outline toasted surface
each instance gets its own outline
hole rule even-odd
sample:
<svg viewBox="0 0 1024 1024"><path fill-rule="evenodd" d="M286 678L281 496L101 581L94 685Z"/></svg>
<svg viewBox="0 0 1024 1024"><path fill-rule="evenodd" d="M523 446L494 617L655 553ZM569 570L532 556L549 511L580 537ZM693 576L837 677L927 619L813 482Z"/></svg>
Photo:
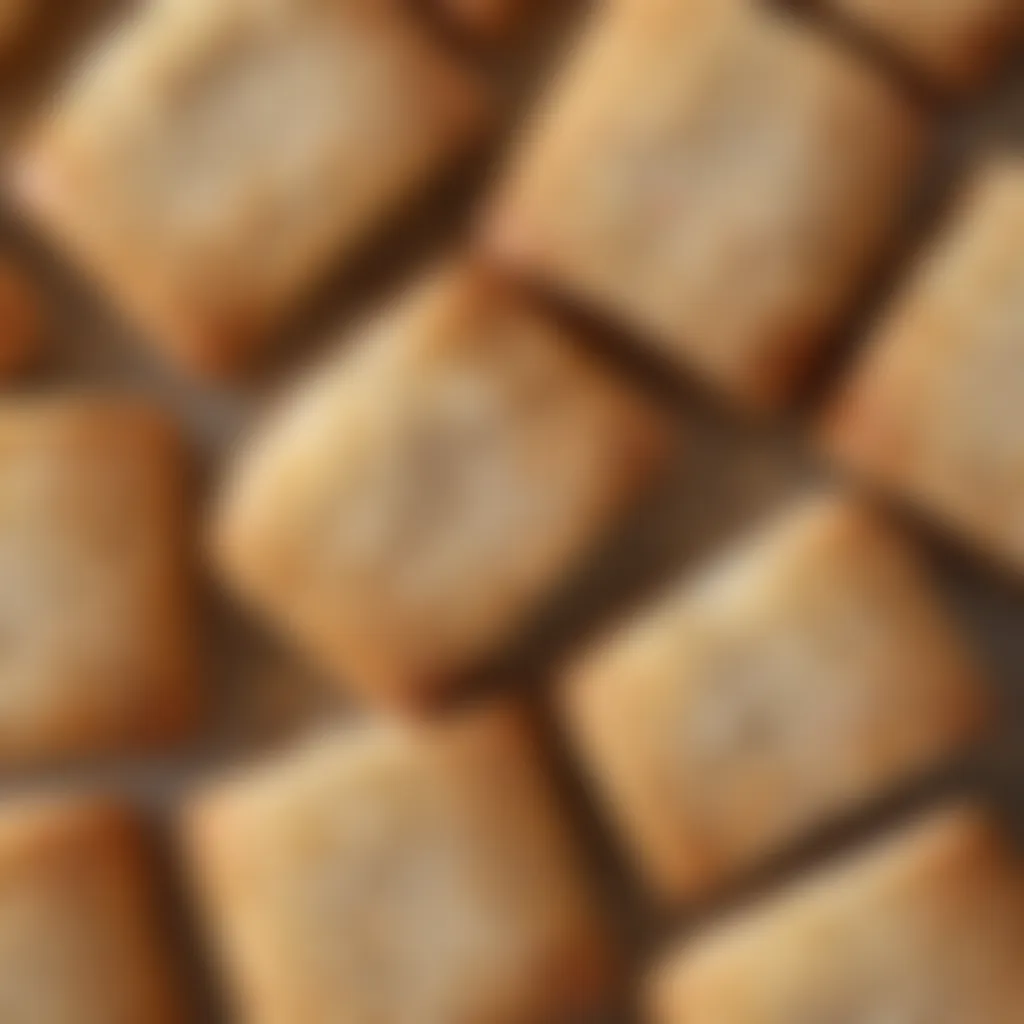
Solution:
<svg viewBox="0 0 1024 1024"><path fill-rule="evenodd" d="M9 1024L186 1024L186 999L161 925L143 837L133 815L123 807L100 798L9 799L0 805L0 1019Z"/></svg>
<svg viewBox="0 0 1024 1024"><path fill-rule="evenodd" d="M0 0L0 62L5 61L14 51L23 34L28 23L33 4L31 0Z"/></svg>
<svg viewBox="0 0 1024 1024"><path fill-rule="evenodd" d="M899 535L865 507L850 499L819 495L789 510L694 583L690 580L595 646L570 671L564 686L566 724L587 768L653 887L670 900L701 896L866 801L900 785L958 751L976 737L987 716L987 694L914 554Z"/></svg>
<svg viewBox="0 0 1024 1024"><path fill-rule="evenodd" d="M188 580L183 452L175 429L159 414L124 398L9 399L0 410L0 679L0 765L144 748L178 737L191 722L196 700L195 657Z"/></svg>
<svg viewBox="0 0 1024 1024"><path fill-rule="evenodd" d="M507 262L632 327L669 359L691 365L730 395L756 406L778 404L791 394L874 264L894 228L924 139L920 114L886 80L839 45L760 5L703 0L606 4L539 119L492 212L488 244Z"/></svg>
<svg viewBox="0 0 1024 1024"><path fill-rule="evenodd" d="M456 152L480 119L478 88L436 50L399 5L367 0L225 0L215 3L189 1L148 5L96 58L36 134L20 160L15 186L22 202L179 361L204 372L233 370L283 319L332 259L350 258L368 235Z"/></svg>
<svg viewBox="0 0 1024 1024"><path fill-rule="evenodd" d="M530 9L538 7L537 0L428 0L429 4L448 20L450 24L473 37L492 41L506 38L522 21Z"/></svg>
<svg viewBox="0 0 1024 1024"><path fill-rule="evenodd" d="M941 85L960 87L976 84L1020 41L1024 25L1024 10L1018 0L825 0L832 6L907 58L923 72Z"/></svg>
<svg viewBox="0 0 1024 1024"><path fill-rule="evenodd" d="M1024 988L1019 971L1019 952L1024 936L1024 881L1020 859L991 820L978 811L957 808L928 819L818 875L718 929L666 961L651 985L651 1024L817 1024L825 1020L955 1022L984 1021L988 1024L1014 1024L1024 1018Z"/></svg>
<svg viewBox="0 0 1024 1024"><path fill-rule="evenodd" d="M5 380L24 370L38 358L42 344L42 314L39 295L33 282L20 265L10 258L0 253L0 380Z"/></svg>
<svg viewBox="0 0 1024 1024"><path fill-rule="evenodd" d="M1024 226L1024 161L1016 160L991 165L979 176L949 230L939 238L911 285L896 300L825 418L825 445L840 461L910 501L1017 573L1024 569L1024 424L1019 414L1024 398L1024 258L1019 242Z"/></svg>
<svg viewBox="0 0 1024 1024"><path fill-rule="evenodd" d="M428 698L509 641L602 535L645 480L665 441L664 422L646 403L589 356L543 311L469 267L447 268L403 298L294 397L251 445L227 486L215 527L216 553L229 581L345 681L373 698L415 702Z"/></svg>
<svg viewBox="0 0 1024 1024"><path fill-rule="evenodd" d="M466 1024L535 1024L593 1005L607 986L608 950L589 887L540 768L532 735L514 710L498 706L433 725L407 726L382 720L329 737L279 763L231 781L197 798L188 817L188 837L199 886L242 1017L268 1024L401 1024L413 1020Z"/></svg>

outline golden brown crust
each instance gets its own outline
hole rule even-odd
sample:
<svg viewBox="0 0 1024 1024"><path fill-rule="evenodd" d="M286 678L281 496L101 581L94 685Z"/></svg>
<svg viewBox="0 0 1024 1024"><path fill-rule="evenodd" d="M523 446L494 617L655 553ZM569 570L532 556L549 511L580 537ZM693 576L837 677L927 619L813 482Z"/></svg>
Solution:
<svg viewBox="0 0 1024 1024"><path fill-rule="evenodd" d="M175 428L160 414L128 399L70 398L9 400L0 411L0 675L0 764L70 758L103 752L144 749L179 738L194 718L197 688L185 515L186 491L183 452Z"/></svg>
<svg viewBox="0 0 1024 1024"><path fill-rule="evenodd" d="M1024 10L1018 0L824 0L845 16L907 58L927 76L942 86L960 89L979 84L1020 40L1024 24Z"/></svg>
<svg viewBox="0 0 1024 1024"><path fill-rule="evenodd" d="M751 910L666 960L650 984L651 1024L817 1024L825 1020L962 1022L984 1021L988 1024L1014 1024L1024 1018L1024 987L1020 983L1019 953L1024 937L1024 879L1019 858L996 825L978 809L956 808L930 817Z"/></svg>
<svg viewBox="0 0 1024 1024"><path fill-rule="evenodd" d="M635 328L669 358L694 367L727 393L756 407L777 404L792 394L829 331L863 283L895 226L923 144L923 117L885 79L842 47L760 5L708 0L608 4L529 139L488 226L489 243L502 259Z"/></svg>
<svg viewBox="0 0 1024 1024"><path fill-rule="evenodd" d="M823 429L826 448L841 461L886 488L906 498L1016 571L1024 569L1024 430L1019 413L1024 399L1024 331L1024 260L1019 243L1024 227L1024 162L1017 160L991 166L979 177L953 225L931 251L910 287L895 301L828 414Z"/></svg>
<svg viewBox="0 0 1024 1024"><path fill-rule="evenodd" d="M504 646L604 533L645 480L665 445L665 424L655 411L584 352L543 311L470 267L459 266L428 279L296 395L244 455L226 490L215 528L216 555L228 579L346 682L376 699L416 703L429 699Z"/></svg>
<svg viewBox="0 0 1024 1024"><path fill-rule="evenodd" d="M536 0L427 0L430 6L438 11L458 29L474 37L489 41L506 39L523 20L529 8L536 7Z"/></svg>
<svg viewBox="0 0 1024 1024"><path fill-rule="evenodd" d="M410 726L380 720L324 739L284 761L230 782L199 798L189 809L186 834L200 890L242 1018L266 1024L398 1024L415 1019L460 1024L533 1024L592 1007L608 987L609 954L602 920L591 902L591 890L539 765L534 739L516 710L500 705L430 725Z"/></svg>
<svg viewBox="0 0 1024 1024"><path fill-rule="evenodd" d="M566 685L566 722L590 772L652 885L669 900L701 896L869 799L928 770L975 739L988 716L988 697L910 550L872 512L848 499L818 497L788 512L698 583L689 583L591 650L570 673Z"/></svg>
<svg viewBox="0 0 1024 1024"><path fill-rule="evenodd" d="M0 0L0 65L4 64L16 51L17 45L23 37L30 22L30 18L34 5L32 0Z"/></svg>
<svg viewBox="0 0 1024 1024"><path fill-rule="evenodd" d="M0 380L7 379L25 370L39 358L42 340L42 317L39 298L34 284L17 264L7 257L0 255Z"/></svg>
<svg viewBox="0 0 1024 1024"><path fill-rule="evenodd" d="M36 798L0 804L0 1019L11 1024L186 1024L186 1001L166 936L162 934L144 838L132 813L117 803L91 798Z"/></svg>
<svg viewBox="0 0 1024 1024"><path fill-rule="evenodd" d="M226 0L152 4L93 62L24 152L14 183L19 199L177 359L201 373L235 369L274 330L332 258L349 258L375 228L462 146L480 119L481 98L475 85L437 51L398 6L371 0Z"/></svg>

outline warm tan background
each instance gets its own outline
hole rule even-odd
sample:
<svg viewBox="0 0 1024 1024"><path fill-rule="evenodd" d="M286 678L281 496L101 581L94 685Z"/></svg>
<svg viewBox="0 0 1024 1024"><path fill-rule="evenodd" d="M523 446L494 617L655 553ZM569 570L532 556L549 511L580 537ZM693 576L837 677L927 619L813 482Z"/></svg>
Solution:
<svg viewBox="0 0 1024 1024"><path fill-rule="evenodd" d="M1024 62L961 110L944 108L945 136L940 157L915 209L908 211L905 238L836 343L836 355L798 413L776 425L737 423L688 382L670 382L631 354L625 340L597 323L583 326L608 357L676 411L684 453L663 487L591 573L576 581L523 647L509 655L500 685L528 687L540 695L561 652L665 577L710 554L792 491L825 472L801 441L801 426L863 333L863 325L901 278L916 247L928 236L970 164L988 147L1011 146L1024 136ZM496 133L488 152L416 207L351 273L328 280L266 365L237 387L203 387L183 379L159 364L88 282L54 257L7 213L0 220L0 249L16 250L37 277L45 300L50 348L44 366L19 388L125 387L170 406L184 424L195 447L200 504L225 453L262 405L337 331L387 296L424 261L468 233L472 213L512 135L511 127L571 40L573 26L585 12L586 3L540 0L542 23L508 51L459 55L475 62L509 97L507 126ZM166 826L177 794L195 777L228 760L256 755L348 713L342 701L294 655L221 600L211 583L206 589L207 677L211 703L206 727L192 748L157 762L81 765L44 778L2 780L1 786L25 787L67 779L97 781L137 794ZM755 890L823 856L827 850L905 813L909 806L956 787L977 787L1001 801L1018 822L1024 823L1024 588L910 519L945 588L977 643L1006 699L1005 736L974 761L893 800L771 868L749 886ZM0 120L8 141L94 36L119 18L125 0L38 0L46 8L34 47L0 85ZM648 911L569 771L562 772L571 803L607 876L609 895L637 961L668 931L681 930L720 908L702 908L684 920L664 921ZM190 949L201 985L203 973L185 912L179 912L183 944ZM870 54L890 73L903 75L883 54ZM168 856L168 877L175 885L173 864Z"/></svg>

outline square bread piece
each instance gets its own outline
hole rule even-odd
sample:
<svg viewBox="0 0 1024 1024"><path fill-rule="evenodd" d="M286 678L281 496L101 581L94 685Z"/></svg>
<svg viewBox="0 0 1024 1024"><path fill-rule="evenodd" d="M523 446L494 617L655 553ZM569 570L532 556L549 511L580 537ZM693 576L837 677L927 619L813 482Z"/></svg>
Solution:
<svg viewBox="0 0 1024 1024"><path fill-rule="evenodd" d="M763 5L715 0L636 0L607 4L533 131L485 229L489 246L503 261L634 329L668 359L691 365L733 398L756 407L776 406L792 395L827 336L857 294L892 233L923 148L922 116L888 82L845 48Z"/></svg>
<svg viewBox="0 0 1024 1024"><path fill-rule="evenodd" d="M0 1021L13 1024L186 1024L185 997L169 941L161 931L158 901L141 826L127 808L95 797L37 798L0 802Z"/></svg>
<svg viewBox="0 0 1024 1024"><path fill-rule="evenodd" d="M142 749L178 738L193 721L197 692L185 529L185 470L179 436L162 415L125 398L9 399L0 406L0 682L0 766Z"/></svg>
<svg viewBox="0 0 1024 1024"><path fill-rule="evenodd" d="M877 483L906 498L1013 570L1024 571L1024 247L1024 160L1016 159L988 167L980 176L951 228L937 242L914 280L887 315L825 420L825 444L838 459Z"/></svg>
<svg viewBox="0 0 1024 1024"><path fill-rule="evenodd" d="M1024 987L1019 956L1024 943L1024 874L1019 856L997 827L980 809L960 807L941 811L815 875L811 879L726 923L668 959L651 984L649 1024L928 1024L1019 1024L1024 1018Z"/></svg>
<svg viewBox="0 0 1024 1024"><path fill-rule="evenodd" d="M215 551L229 581L345 682L377 699L409 705L428 700L504 648L597 543L647 477L667 441L662 416L609 373L536 306L472 268L449 268L417 286L298 392L248 449L227 488L215 527Z"/></svg>
<svg viewBox="0 0 1024 1024"><path fill-rule="evenodd" d="M569 671L564 693L567 727L600 795L604 797L653 890L669 901L701 897L870 800L916 778L975 739L987 717L988 696L910 549L868 509L833 495L817 496L784 513L700 579L683 586L599 644Z"/></svg>
<svg viewBox="0 0 1024 1024"><path fill-rule="evenodd" d="M958 89L978 84L1020 40L1024 24L1024 6L1020 0L824 0L830 5L903 56L933 81L943 87Z"/></svg>
<svg viewBox="0 0 1024 1024"><path fill-rule="evenodd" d="M459 151L481 117L479 88L437 50L401 5L373 0L186 0L148 4L90 65L27 145L16 170L14 186L22 203L176 359L199 372L231 371L279 325L332 259L349 259L373 230Z"/></svg>
<svg viewBox="0 0 1024 1024"><path fill-rule="evenodd" d="M533 736L514 708L492 707L431 725L409 726L381 720L328 737L279 763L222 785L192 804L185 822L199 889L242 1020L271 1024L529 1024L567 1020L601 1002L614 972L603 920L544 777Z"/></svg>

